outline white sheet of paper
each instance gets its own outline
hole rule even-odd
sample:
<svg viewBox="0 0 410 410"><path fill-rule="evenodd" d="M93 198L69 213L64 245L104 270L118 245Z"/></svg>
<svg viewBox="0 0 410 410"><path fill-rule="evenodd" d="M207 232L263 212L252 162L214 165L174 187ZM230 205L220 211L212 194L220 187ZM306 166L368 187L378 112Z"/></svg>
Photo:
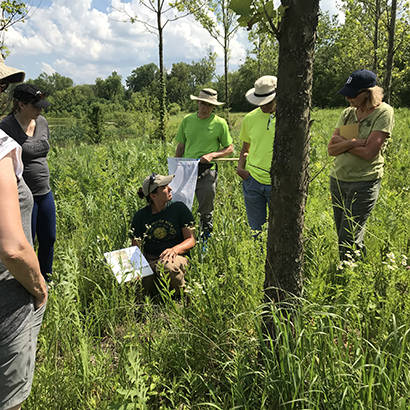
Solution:
<svg viewBox="0 0 410 410"><path fill-rule="evenodd" d="M176 174L170 185L172 190L173 202L180 201L184 203L191 211L193 204L198 172L199 159L183 158L170 157L168 160L168 168L169 174Z"/></svg>
<svg viewBox="0 0 410 410"><path fill-rule="evenodd" d="M131 247L104 253L104 256L108 264L111 268L115 277L119 283L122 283L154 274L146 259L140 250L137 246Z"/></svg>

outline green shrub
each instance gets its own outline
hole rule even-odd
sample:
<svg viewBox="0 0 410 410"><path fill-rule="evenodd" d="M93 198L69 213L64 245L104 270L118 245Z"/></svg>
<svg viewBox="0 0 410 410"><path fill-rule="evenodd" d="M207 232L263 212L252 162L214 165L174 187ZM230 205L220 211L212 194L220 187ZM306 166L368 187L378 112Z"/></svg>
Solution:
<svg viewBox="0 0 410 410"><path fill-rule="evenodd" d="M169 114L174 116L179 114L181 110L181 107L176 103L172 103L169 105L168 112Z"/></svg>

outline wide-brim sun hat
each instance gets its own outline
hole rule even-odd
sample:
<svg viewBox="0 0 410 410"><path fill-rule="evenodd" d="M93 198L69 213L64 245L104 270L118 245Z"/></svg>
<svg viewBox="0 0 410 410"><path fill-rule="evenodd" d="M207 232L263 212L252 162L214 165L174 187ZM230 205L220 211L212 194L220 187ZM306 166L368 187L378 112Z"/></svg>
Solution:
<svg viewBox="0 0 410 410"><path fill-rule="evenodd" d="M245 96L250 103L254 105L261 106L269 103L274 100L276 96L277 82L277 77L275 76L266 75L261 77L256 80L254 84L254 88L248 90Z"/></svg>
<svg viewBox="0 0 410 410"><path fill-rule="evenodd" d="M352 73L348 78L343 88L339 90L339 93L346 97L354 98L363 90L368 89L373 87L377 84L376 80L377 78L376 74L369 70L361 69L362 70L357 70Z"/></svg>
<svg viewBox="0 0 410 410"><path fill-rule="evenodd" d="M25 83L17 86L13 91L13 98L24 103L30 103L34 106L38 108L46 108L51 104L45 99L45 95L38 88L31 84Z"/></svg>
<svg viewBox="0 0 410 410"><path fill-rule="evenodd" d="M203 101L213 105L217 106L225 104L226 103L217 101L217 91L213 89L210 88L206 88L201 90L198 96L190 95L190 99L193 100Z"/></svg>
<svg viewBox="0 0 410 410"><path fill-rule="evenodd" d="M4 62L3 58L0 52L0 82L16 83L24 81L25 76L25 72L16 68L11 67L6 65Z"/></svg>
<svg viewBox="0 0 410 410"><path fill-rule="evenodd" d="M146 197L151 193L157 188L159 187L168 185L173 179L175 175L169 175L165 176L158 174L154 173L144 179L142 186L142 190L145 197Z"/></svg>

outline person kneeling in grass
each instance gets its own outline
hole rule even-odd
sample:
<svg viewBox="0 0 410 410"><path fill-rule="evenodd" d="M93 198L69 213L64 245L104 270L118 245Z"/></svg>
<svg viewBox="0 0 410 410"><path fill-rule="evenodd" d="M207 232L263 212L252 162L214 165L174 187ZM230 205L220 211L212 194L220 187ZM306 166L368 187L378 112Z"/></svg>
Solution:
<svg viewBox="0 0 410 410"><path fill-rule="evenodd" d="M153 173L145 179L142 186L138 192L139 197L147 199L148 205L136 212L133 218L131 226L132 236L132 245L140 247L143 254L154 271L154 275L143 278L142 284L145 291L151 295L155 295L160 272L163 271L169 274L171 289L179 290L185 287L185 272L188 261L185 256L197 243L193 232L194 220L192 213L183 202L171 202L172 194L169 184L175 175L165 176Z"/></svg>

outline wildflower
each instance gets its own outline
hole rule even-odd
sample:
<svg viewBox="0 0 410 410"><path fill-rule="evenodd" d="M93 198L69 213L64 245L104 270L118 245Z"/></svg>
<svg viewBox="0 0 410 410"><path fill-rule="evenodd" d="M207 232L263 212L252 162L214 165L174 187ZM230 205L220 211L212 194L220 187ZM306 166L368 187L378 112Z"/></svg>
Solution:
<svg viewBox="0 0 410 410"><path fill-rule="evenodd" d="M391 263L395 264L396 261L395 256L393 252L389 252L391 253L386 254L386 257Z"/></svg>
<svg viewBox="0 0 410 410"><path fill-rule="evenodd" d="M401 265L403 266L407 266L407 260L408 260L406 255L402 254L404 255L401 255Z"/></svg>

